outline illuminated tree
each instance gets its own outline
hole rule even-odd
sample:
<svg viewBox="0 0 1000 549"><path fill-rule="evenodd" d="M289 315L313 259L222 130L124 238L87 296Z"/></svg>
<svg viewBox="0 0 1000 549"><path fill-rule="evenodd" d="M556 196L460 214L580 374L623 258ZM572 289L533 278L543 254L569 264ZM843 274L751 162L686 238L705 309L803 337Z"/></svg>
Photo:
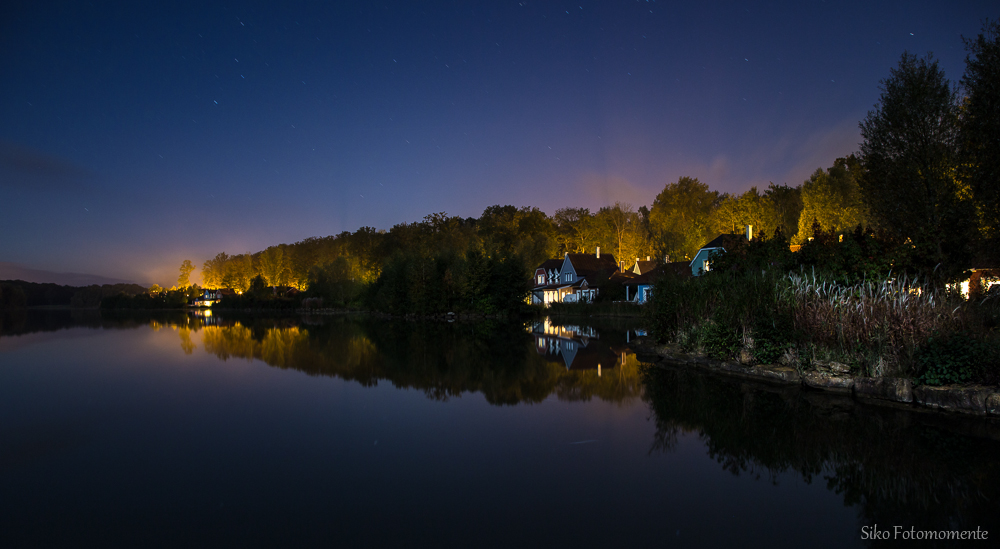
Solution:
<svg viewBox="0 0 1000 549"><path fill-rule="evenodd" d="M223 282L226 287L232 288L241 292L246 292L250 287L251 282L255 275L253 267L252 255L249 253L231 256L225 267L225 273L223 278Z"/></svg>
<svg viewBox="0 0 1000 549"><path fill-rule="evenodd" d="M716 234L721 233L730 234L738 232L741 215L741 211L738 196L732 195L728 193L722 193L716 202L711 214L711 223L710 221L711 232Z"/></svg>
<svg viewBox="0 0 1000 549"><path fill-rule="evenodd" d="M747 225L752 225L754 236L763 235L771 236L778 227L784 228L783 219L779 214L773 195L766 192L762 195L755 186L737 196L725 194L720 197L712 213L709 226L713 229L708 236L710 237L720 233L727 234L743 234Z"/></svg>
<svg viewBox="0 0 1000 549"><path fill-rule="evenodd" d="M220 252L215 258L205 261L202 268L202 275L203 283L206 288L215 288L224 287L223 280L225 276L226 265L229 260L229 256L224 252Z"/></svg>
<svg viewBox="0 0 1000 549"><path fill-rule="evenodd" d="M620 266L622 261L626 263L623 268L627 268L629 263L633 258L645 256L649 253L649 239L644 233L645 225L639 215L633 208L631 204L618 202L612 206L601 208L596 216L597 221L602 229L603 236L602 241L607 249L611 250Z"/></svg>
<svg viewBox="0 0 1000 549"><path fill-rule="evenodd" d="M597 245L600 231L593 216L587 208L564 208L556 211L553 220L556 226L556 238L561 252L583 253L593 250Z"/></svg>
<svg viewBox="0 0 1000 549"><path fill-rule="evenodd" d="M287 285L287 267L285 263L284 251L281 247L275 246L271 246L259 254L259 266L261 274L269 286L283 286Z"/></svg>
<svg viewBox="0 0 1000 549"><path fill-rule="evenodd" d="M790 187L786 185L777 185L770 183L765 195L770 202L773 209L777 227L781 228L784 235L789 238L794 237L798 231L802 212L804 205L802 195L802 187Z"/></svg>
<svg viewBox="0 0 1000 549"><path fill-rule="evenodd" d="M800 217L796 242L802 242L813 236L813 223L817 222L823 231L834 234L851 232L860 224L863 228L869 224L867 210L863 201L857 179L861 167L857 159L852 155L846 158L838 158L832 167L824 171L820 168L801 186L802 213Z"/></svg>
<svg viewBox="0 0 1000 549"><path fill-rule="evenodd" d="M190 280L190 274L194 271L195 267L190 260L186 259L183 262L180 268L180 273L177 284L180 289L184 289L191 285Z"/></svg>
<svg viewBox="0 0 1000 549"><path fill-rule="evenodd" d="M385 238L385 231L379 231L372 227L365 226L360 228L350 236L349 248L351 253L358 261L361 281L367 283L373 282L380 274L382 262L382 255L381 251ZM470 224L459 218L448 218L456 221L448 227L454 233L460 233L465 241L471 241L474 237L474 230ZM452 240L459 240L458 235ZM463 253L466 246L462 245Z"/></svg>
<svg viewBox="0 0 1000 549"><path fill-rule="evenodd" d="M741 232L746 225L752 226L754 235L772 235L779 224L774 206L768 196L759 192L755 185L737 198L738 225L733 232Z"/></svg>
<svg viewBox="0 0 1000 549"><path fill-rule="evenodd" d="M654 200L649 216L649 229L655 244L657 255L670 255L673 260L680 260L686 257L692 257L710 235L709 220L713 207L719 198L719 192L709 190L708 184L701 183L698 179L684 176L679 178L677 182L667 184Z"/></svg>
<svg viewBox="0 0 1000 549"><path fill-rule="evenodd" d="M879 103L861 124L862 141L860 155L863 170L859 182L862 194L880 228L901 246L902 262L922 273L945 278L968 267L969 249L975 218L968 190L958 179L959 110L954 90L932 57L920 58L904 52L897 68L891 70L890 77L882 81Z"/></svg>

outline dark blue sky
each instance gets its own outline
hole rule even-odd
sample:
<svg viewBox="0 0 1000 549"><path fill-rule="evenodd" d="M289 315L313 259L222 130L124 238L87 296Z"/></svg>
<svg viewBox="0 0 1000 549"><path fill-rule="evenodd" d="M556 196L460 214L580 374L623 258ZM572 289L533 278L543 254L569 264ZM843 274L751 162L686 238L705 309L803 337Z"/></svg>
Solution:
<svg viewBox="0 0 1000 549"><path fill-rule="evenodd" d="M721 191L738 192L770 181L795 185L858 147L858 123L878 99L878 86L905 50L922 55L932 51L953 82L962 76L965 52L961 37L978 35L983 18L998 16L995 2L822 2L724 3L623 1L515 2L243 2L139 3L25 2L0 8L0 260L45 270L87 272L144 282L173 283L183 258L199 264L220 251L240 253L368 225L383 229L437 212L476 217L490 204L536 205L550 214L564 206L600 207L616 200L647 206L666 183L691 175Z"/></svg>

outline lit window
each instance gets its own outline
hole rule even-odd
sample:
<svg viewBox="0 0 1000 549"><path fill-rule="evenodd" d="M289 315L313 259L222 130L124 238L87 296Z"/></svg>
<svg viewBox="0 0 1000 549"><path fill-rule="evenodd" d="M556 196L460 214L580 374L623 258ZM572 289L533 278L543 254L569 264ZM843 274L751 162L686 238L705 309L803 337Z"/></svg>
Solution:
<svg viewBox="0 0 1000 549"><path fill-rule="evenodd" d="M709 260L703 260L703 270L704 272L708 272L710 269L710 264Z"/></svg>

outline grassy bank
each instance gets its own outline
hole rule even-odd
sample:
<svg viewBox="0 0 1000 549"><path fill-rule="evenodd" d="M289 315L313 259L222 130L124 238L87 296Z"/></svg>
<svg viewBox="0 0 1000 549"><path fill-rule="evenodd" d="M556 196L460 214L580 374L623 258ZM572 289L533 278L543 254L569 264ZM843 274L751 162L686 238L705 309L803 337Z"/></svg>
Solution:
<svg viewBox="0 0 1000 549"><path fill-rule="evenodd" d="M848 365L852 375L866 377L907 377L928 385L971 382L994 385L1000 382L1000 340L996 328L1000 313L1000 298L993 296L967 301L959 295L905 276L846 282L818 275L814 271L750 270L718 270L696 278L667 277L658 282L650 308L650 322L658 341L722 360L731 360L746 364L785 364L804 371L818 363L833 361Z"/></svg>

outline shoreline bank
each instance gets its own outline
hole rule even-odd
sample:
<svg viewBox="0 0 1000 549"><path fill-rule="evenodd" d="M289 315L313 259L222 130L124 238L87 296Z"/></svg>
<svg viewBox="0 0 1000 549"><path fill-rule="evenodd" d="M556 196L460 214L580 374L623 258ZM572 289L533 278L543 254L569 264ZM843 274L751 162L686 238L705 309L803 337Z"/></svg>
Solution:
<svg viewBox="0 0 1000 549"><path fill-rule="evenodd" d="M933 386L923 385L915 386L912 380L907 378L870 378L851 376L846 366L835 362L823 363L812 369L802 372L790 366L774 365L748 365L711 359L705 356L686 353L670 346L654 345L642 338L630 342L630 347L643 362L695 368L708 372L782 385L798 385L808 389L849 396L859 400L879 404L904 407L909 409L948 412L997 419L997 436L1000 441L1000 388L973 384Z"/></svg>

